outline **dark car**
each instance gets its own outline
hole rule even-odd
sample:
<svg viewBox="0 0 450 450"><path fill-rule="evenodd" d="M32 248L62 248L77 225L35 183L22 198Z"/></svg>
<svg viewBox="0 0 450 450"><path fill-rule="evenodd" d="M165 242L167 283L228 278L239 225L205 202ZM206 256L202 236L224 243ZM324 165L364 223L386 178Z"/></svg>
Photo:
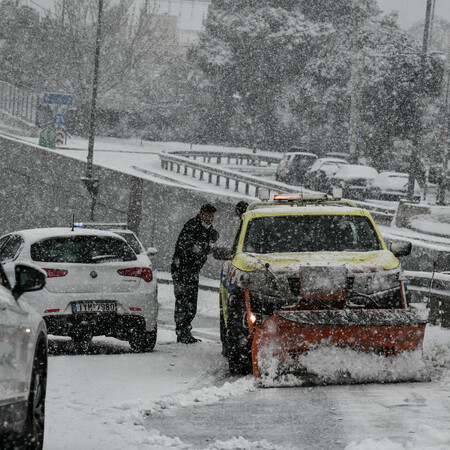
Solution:
<svg viewBox="0 0 450 450"><path fill-rule="evenodd" d="M334 188L342 188L344 197L352 199L360 200L364 199L368 188L376 177L378 176L378 171L374 168L369 166L354 164L348 164L342 166L330 179L331 186Z"/></svg>

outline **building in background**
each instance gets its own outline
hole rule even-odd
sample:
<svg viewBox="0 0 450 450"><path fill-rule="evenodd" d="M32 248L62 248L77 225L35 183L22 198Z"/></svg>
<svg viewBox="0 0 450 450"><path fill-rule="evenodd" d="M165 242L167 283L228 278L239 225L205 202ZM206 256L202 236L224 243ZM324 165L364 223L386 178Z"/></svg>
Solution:
<svg viewBox="0 0 450 450"><path fill-rule="evenodd" d="M158 15L164 15L176 17L177 21L176 26L177 37L180 44L184 46L194 44L198 39L199 34L203 29L211 0L145 0L144 7L148 13Z"/></svg>

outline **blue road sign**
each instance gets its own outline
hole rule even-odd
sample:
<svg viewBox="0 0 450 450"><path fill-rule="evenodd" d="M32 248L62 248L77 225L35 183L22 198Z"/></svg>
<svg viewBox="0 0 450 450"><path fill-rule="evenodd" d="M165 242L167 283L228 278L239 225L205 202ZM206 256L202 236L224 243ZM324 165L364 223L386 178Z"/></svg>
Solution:
<svg viewBox="0 0 450 450"><path fill-rule="evenodd" d="M63 126L65 125L67 120L65 115L61 113L57 113L54 118L54 122L56 126Z"/></svg>
<svg viewBox="0 0 450 450"><path fill-rule="evenodd" d="M64 106L72 106L73 102L73 96L68 94L50 93L44 93L44 97L43 100L44 104L47 104L52 105L52 104Z"/></svg>

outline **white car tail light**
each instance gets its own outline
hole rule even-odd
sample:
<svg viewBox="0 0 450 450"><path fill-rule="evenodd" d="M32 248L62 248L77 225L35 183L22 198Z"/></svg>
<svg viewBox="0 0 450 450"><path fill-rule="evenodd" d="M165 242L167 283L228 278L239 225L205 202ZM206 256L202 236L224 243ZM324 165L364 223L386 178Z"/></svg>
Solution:
<svg viewBox="0 0 450 450"><path fill-rule="evenodd" d="M47 273L47 278L59 277L63 277L67 275L68 271L67 270L57 269L53 269L46 268L42 269Z"/></svg>
<svg viewBox="0 0 450 450"><path fill-rule="evenodd" d="M151 282L153 279L153 274L151 269L147 267L135 267L131 268L121 269L117 270L118 274L122 276L126 276L142 278L143 280L147 282Z"/></svg>

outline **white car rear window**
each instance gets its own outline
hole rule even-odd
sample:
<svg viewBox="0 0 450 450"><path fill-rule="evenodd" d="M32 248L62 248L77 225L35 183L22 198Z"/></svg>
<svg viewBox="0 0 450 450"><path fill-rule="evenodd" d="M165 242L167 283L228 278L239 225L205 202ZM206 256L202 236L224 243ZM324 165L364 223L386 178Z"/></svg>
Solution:
<svg viewBox="0 0 450 450"><path fill-rule="evenodd" d="M135 254L128 244L119 239L115 239L111 237L87 236L75 236L73 237L57 237L46 239L36 243L31 246L31 256L34 261L65 263L80 263L95 264L110 259L118 259L124 261L130 261L138 259Z"/></svg>

